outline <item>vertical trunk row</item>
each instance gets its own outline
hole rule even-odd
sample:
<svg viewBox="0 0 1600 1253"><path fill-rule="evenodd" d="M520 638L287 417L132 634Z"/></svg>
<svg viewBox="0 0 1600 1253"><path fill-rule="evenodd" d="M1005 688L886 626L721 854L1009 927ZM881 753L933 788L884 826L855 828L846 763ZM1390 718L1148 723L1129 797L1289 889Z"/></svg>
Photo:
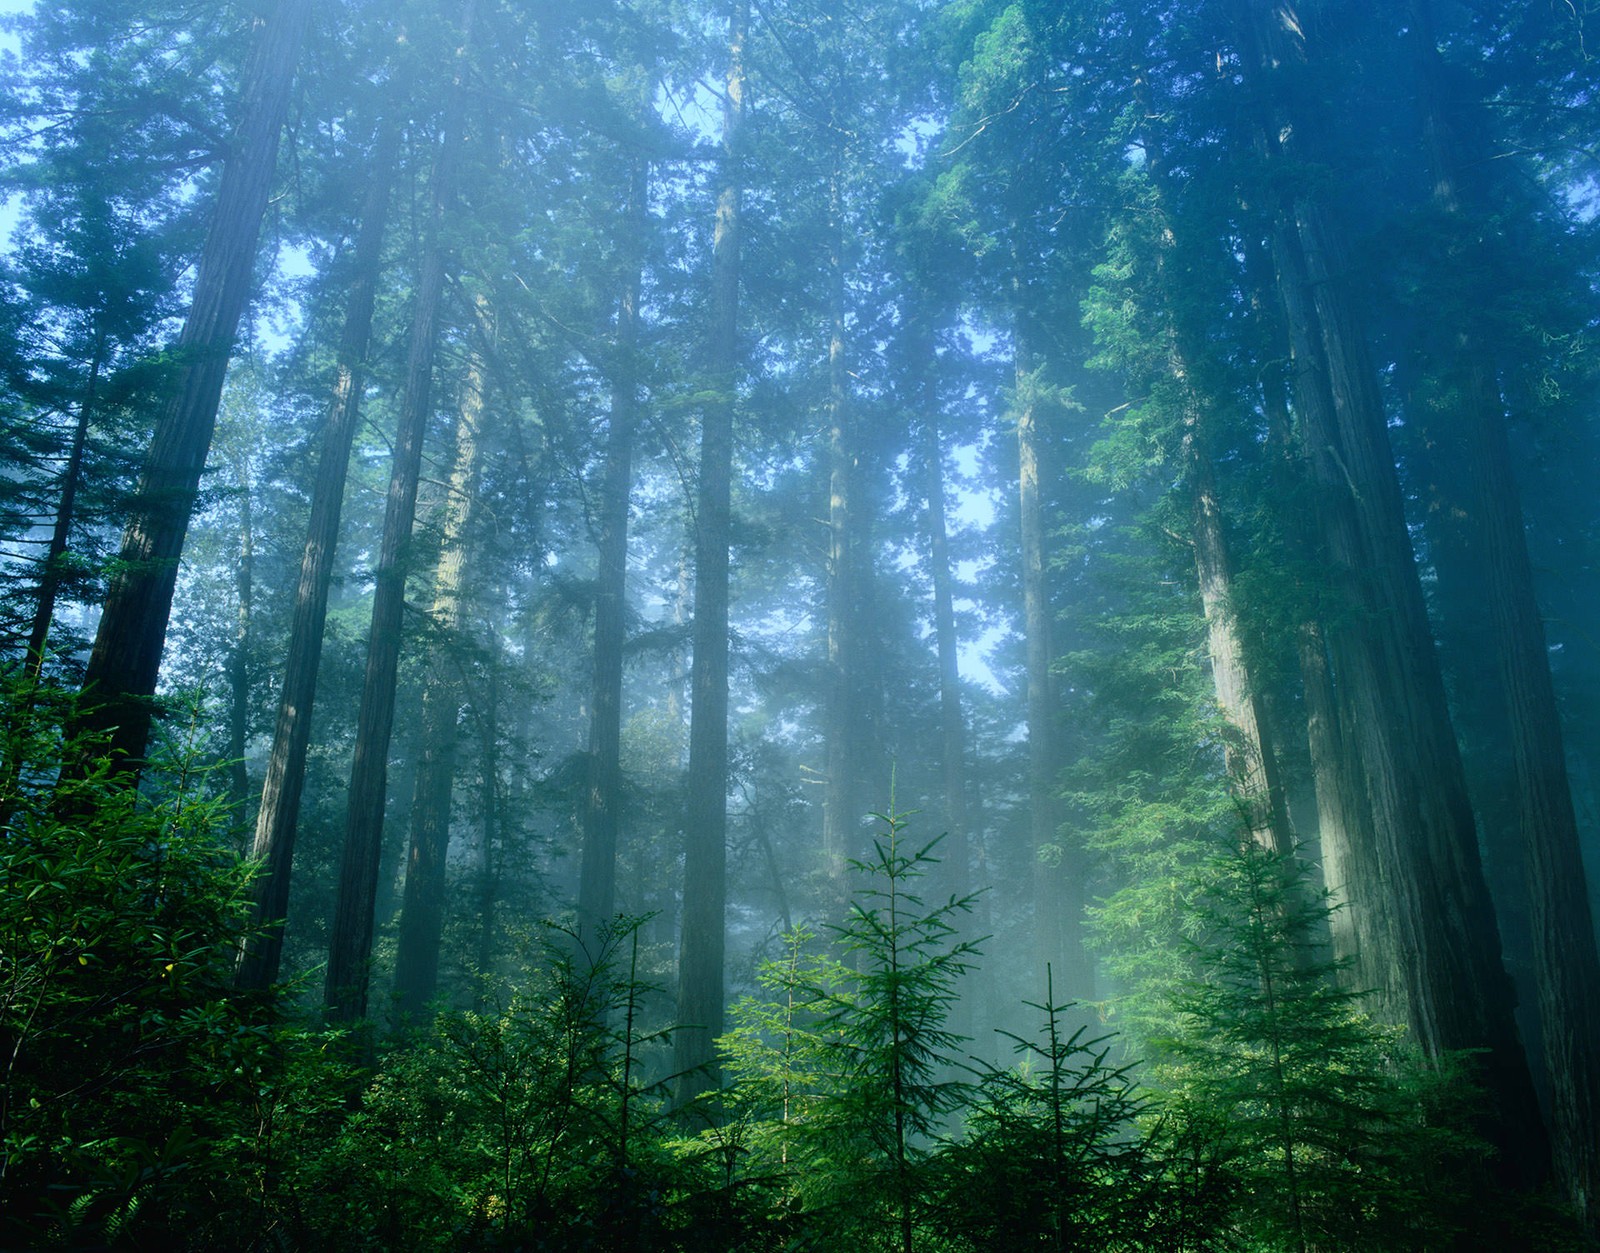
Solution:
<svg viewBox="0 0 1600 1253"><path fill-rule="evenodd" d="M411 832L400 917L395 974L396 1007L403 1020L419 1021L436 993L445 896L452 802L463 688L459 656L450 655L459 646L463 619L462 604L467 566L467 537L476 493L486 386L486 355L481 342L475 340L460 398L454 460L448 486L439 556L434 576L430 623L433 641L420 721L420 749L411 810ZM480 304L480 337L493 334Z"/></svg>
<svg viewBox="0 0 1600 1253"><path fill-rule="evenodd" d="M594 664L587 772L581 820L583 841L578 904L580 956L598 957L604 928L616 913L615 880L622 790L621 739L628 533L635 434L639 416L639 376L638 349L644 242L648 223L648 162L637 157L629 181L628 247L630 255L619 305L607 448L600 494L598 560L594 631Z"/></svg>
<svg viewBox="0 0 1600 1253"><path fill-rule="evenodd" d="M1475 323L1475 313L1463 310L1448 365L1470 465L1474 470L1472 508L1513 764L1517 825L1525 861L1539 1017L1551 1097L1553 1160L1566 1195L1593 1234L1600 1225L1600 968L1558 711L1505 422L1505 406L1494 371L1494 343ZM1423 84L1423 122L1435 203L1453 234L1446 241L1448 262L1474 265L1474 232L1465 221L1454 136L1445 109L1428 0L1414 0Z"/></svg>
<svg viewBox="0 0 1600 1253"><path fill-rule="evenodd" d="M305 775L327 607L350 454L359 420L393 171L399 149L400 127L389 119L381 127L351 262L350 282L331 402L321 435L319 458L293 608L283 682L256 822L252 856L261 868L254 885L254 923L258 929L244 950L235 981L242 988L263 988L277 979L282 949L282 921L287 911L294 842Z"/></svg>
<svg viewBox="0 0 1600 1253"><path fill-rule="evenodd" d="M116 573L108 589L83 687L91 700L78 726L81 731L110 733L110 745L130 768L136 768L147 748L153 697L176 583L177 569L212 439L224 380L238 325L250 293L261 225L276 170L277 153L296 65L312 7L311 0L281 0L259 27L241 92L242 116L222 178L196 275L193 299L175 350L179 365L170 400L157 423L123 539Z"/></svg>
<svg viewBox="0 0 1600 1253"><path fill-rule="evenodd" d="M1381 398L1349 297L1337 233L1313 192L1281 195L1273 224L1273 252L1291 345L1302 439L1315 484L1326 553L1348 614L1328 641L1344 720L1364 772L1407 988L1410 1026L1427 1050L1481 1049L1480 1073L1493 1106L1490 1124L1509 1172L1537 1175L1545 1150L1530 1077L1513 1022L1510 984L1501 961L1498 931L1479 860L1474 827L1406 524ZM1273 91L1275 74L1304 61L1300 23L1271 0L1241 0L1241 34L1247 70L1257 87ZM1279 162L1296 118L1263 117L1258 140L1265 159Z"/></svg>
<svg viewBox="0 0 1600 1253"><path fill-rule="evenodd" d="M441 228L453 198L461 142L461 76L459 72L436 163L411 332L392 471L386 503L364 680L357 720L355 750L347 802L346 826L326 979L325 1004L331 1022L353 1022L366 1016L390 743L393 727L405 588L426 425L431 409L432 377L447 264ZM469 42L475 0L466 0L461 56Z"/></svg>
<svg viewBox="0 0 1600 1253"><path fill-rule="evenodd" d="M723 185L717 202L712 261L712 299L709 360L714 396L703 412L695 533L695 584L690 742L685 823L685 874L680 934L679 979L673 1065L679 1079L674 1101L681 1110L699 1093L716 1086L714 1041L724 1028L724 978L728 753L728 603L733 425L737 387L742 180L740 135L745 99L744 49L749 13L748 0L735 0L730 20L729 62L723 124Z"/></svg>

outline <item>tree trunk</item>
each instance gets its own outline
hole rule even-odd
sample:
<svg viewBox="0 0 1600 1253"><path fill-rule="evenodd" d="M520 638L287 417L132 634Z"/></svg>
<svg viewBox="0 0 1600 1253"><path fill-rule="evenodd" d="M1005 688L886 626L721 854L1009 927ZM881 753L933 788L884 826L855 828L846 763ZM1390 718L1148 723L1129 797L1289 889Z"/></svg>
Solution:
<svg viewBox="0 0 1600 1253"><path fill-rule="evenodd" d="M97 335L62 482L61 494L41 573L40 583L25 656L24 675L29 684L37 683L41 676L47 652L48 637L62 580L62 563L67 553L76 512L76 498L82 476L87 436L92 422L105 349L103 336Z"/></svg>
<svg viewBox="0 0 1600 1253"><path fill-rule="evenodd" d="M436 994L446 888L451 813L463 687L456 650L462 631L462 599L468 562L467 541L477 484L486 384L485 349L476 343L465 376L459 408L454 462L448 487L439 557L434 576L430 624L433 639L428 681L424 691L420 723L421 748L413 790L410 840L398 934L395 975L396 1005L402 1021L419 1022ZM492 334L480 303L480 335Z"/></svg>
<svg viewBox="0 0 1600 1253"><path fill-rule="evenodd" d="M400 126L387 120L381 126L351 263L350 283L331 403L322 429L320 454L292 614L283 683L255 826L252 857L261 867L253 886L255 934L242 951L235 983L241 988L264 988L277 979L281 960L283 921L287 912L294 843L303 789L329 594L349 460L360 413L393 172L399 150Z"/></svg>
<svg viewBox="0 0 1600 1253"><path fill-rule="evenodd" d="M1214 692L1228 729L1224 755L1235 801L1252 840L1282 856L1292 855L1295 845L1264 702L1249 676L1233 601L1234 569L1218 499L1211 456L1198 420L1184 438L1198 584L1206 624Z"/></svg>
<svg viewBox="0 0 1600 1253"><path fill-rule="evenodd" d="M250 293L261 224L275 173L280 134L288 109L295 67L312 7L310 0L280 0L268 18L261 19L241 93L242 117L227 161L196 276L193 300L175 350L179 365L172 396L156 426L99 624L83 687L90 700L78 722L78 731L110 733L110 746L127 769L137 769L147 748L153 700L180 558L213 434L225 375L238 325Z"/></svg>
<svg viewBox="0 0 1600 1253"><path fill-rule="evenodd" d="M228 754L230 800L240 807L241 818L249 796L249 783L245 760L247 746L250 688L254 568L254 531L248 450L239 454L237 472L240 509L240 546L235 580L238 602L232 651L229 661L230 704Z"/></svg>
<svg viewBox="0 0 1600 1253"><path fill-rule="evenodd" d="M1318 839L1324 888L1331 894L1335 908L1330 917L1330 939L1336 961L1344 962L1343 985L1360 996L1365 1009L1380 1019L1397 1025L1406 1021L1405 973L1399 966L1400 945L1393 937L1361 764L1344 727L1326 642L1327 587L1306 578L1304 573L1322 569L1314 523L1297 504L1312 490L1297 445L1283 380L1275 374L1263 380L1262 400L1273 463L1274 491L1285 520L1285 544L1297 586L1296 651L1306 718L1307 741L1318 822ZM1272 288L1275 282L1271 260L1263 247L1247 246L1247 266L1254 310L1270 326L1267 342L1289 352L1288 338Z"/></svg>
<svg viewBox="0 0 1600 1253"><path fill-rule="evenodd" d="M639 413L639 374L638 349L644 242L648 224L649 163L638 157L629 182L628 267L618 311L617 338L608 437L599 508L599 546L594 632L594 667L586 783L581 817L583 844L578 903L579 960L591 960L600 954L604 931L616 913L615 881L623 781L621 746L628 537L634 446Z"/></svg>
<svg viewBox="0 0 1600 1253"><path fill-rule="evenodd" d="M1390 890L1390 909L1406 975L1411 1031L1428 1052L1482 1049L1479 1072L1494 1111L1484 1128L1501 1149L1505 1171L1529 1179L1541 1173L1547 1152L1528 1068L1514 1027L1511 987L1500 957L1498 929L1479 862L1476 835L1408 532L1381 397L1343 280L1344 270L1337 233L1312 192L1281 196L1273 225L1273 252L1291 345L1302 438L1315 484L1327 557L1348 611L1328 641L1344 717L1366 778L1379 854ZM1270 90L1275 72L1304 62L1298 23L1286 22L1273 0L1240 0L1247 73ZM1264 158L1277 162L1294 118L1263 118L1258 140Z"/></svg>
<svg viewBox="0 0 1600 1253"><path fill-rule="evenodd" d="M415 304L402 401L375 583L374 603L347 807L346 827L327 971L325 1001L329 1021L349 1023L366 1017L387 778L388 753L393 727L404 599L426 423L431 409L432 376L447 262L440 229L453 198L461 135L462 68L459 72L435 168L432 197ZM466 0L461 55L469 43L475 0Z"/></svg>
<svg viewBox="0 0 1600 1253"><path fill-rule="evenodd" d="M855 846L863 809L860 785L863 746L861 740L859 599L857 572L855 498L857 471L857 446L849 401L845 356L845 291L841 175L836 169L830 189L829 299L828 502L826 589L827 624L824 735L826 757L824 779L823 830L824 869L832 896L831 908L842 910L848 894L847 861L858 853Z"/></svg>
<svg viewBox="0 0 1600 1253"><path fill-rule="evenodd" d="M690 744L685 823L685 874L681 926L676 1030L674 1037L675 1105L682 1111L698 1093L717 1086L714 1041L723 1031L725 942L729 555L733 426L738 360L737 325L740 266L742 177L740 132L745 106L744 48L749 12L748 0L735 0L730 20L729 63L723 125L723 184L717 204L713 257L710 363L714 396L703 412L695 539L695 595Z"/></svg>
<svg viewBox="0 0 1600 1253"><path fill-rule="evenodd" d="M1493 369L1496 353L1493 340L1476 324L1475 311L1463 310L1454 329L1453 358L1446 361L1473 479L1472 512L1484 595L1489 605L1505 718L1515 768L1517 823L1525 860L1540 1025L1551 1100L1553 1158L1558 1181L1592 1235L1600 1233L1600 965L1544 628L1537 601L1501 393ZM1446 115L1428 0L1414 0L1423 89L1423 122L1435 203L1453 229L1444 263L1454 268L1476 264L1475 232L1465 220L1451 120Z"/></svg>
<svg viewBox="0 0 1600 1253"><path fill-rule="evenodd" d="M1016 366L1022 577L1026 647L1029 809L1037 959L1040 965L1060 966L1068 995L1082 1001L1093 997L1093 977L1082 936L1085 884L1059 852L1059 813L1056 776L1059 765L1056 748L1054 683L1051 668L1051 613L1046 575L1045 523L1040 463L1041 436L1038 427L1037 374L1033 369L1024 337L1019 331Z"/></svg>

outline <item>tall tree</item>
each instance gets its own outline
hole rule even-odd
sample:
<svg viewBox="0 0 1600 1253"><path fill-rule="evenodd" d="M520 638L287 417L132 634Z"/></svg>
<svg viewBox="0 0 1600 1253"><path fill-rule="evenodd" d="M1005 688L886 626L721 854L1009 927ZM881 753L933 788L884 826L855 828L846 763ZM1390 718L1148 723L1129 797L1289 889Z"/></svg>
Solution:
<svg viewBox="0 0 1600 1253"><path fill-rule="evenodd" d="M110 745L132 767L144 757L157 678L180 559L215 427L223 383L238 324L250 293L260 227L276 172L279 139L288 110L295 68L312 7L310 0L280 0L260 22L241 89L241 115L198 266L192 303L176 347L179 364L170 401L158 422L124 536L118 568L108 591L83 686L90 696L80 729L111 733Z"/></svg>
<svg viewBox="0 0 1600 1253"><path fill-rule="evenodd" d="M487 383L487 351L482 341L492 336L491 314L480 299L478 326L458 405L454 461L449 479L429 616L432 646L419 726L420 745L410 815L410 837L396 951L395 990L401 1017L418 1022L437 992L460 721L464 687L460 676L464 594L469 563L469 530L475 506Z"/></svg>
<svg viewBox="0 0 1600 1253"><path fill-rule="evenodd" d="M1600 965L1544 628L1535 591L1500 382L1498 341L1485 324L1482 308L1460 308L1452 320L1453 343L1444 344L1440 365L1474 479L1470 500L1515 773L1516 821L1526 863L1538 1008L1551 1101L1554 1162L1566 1195L1592 1231L1600 1231ZM1468 205L1473 189L1461 179L1463 133L1472 121L1450 107L1430 0L1413 0L1411 8L1420 67L1423 137L1444 250L1436 265L1483 270L1483 206Z"/></svg>
<svg viewBox="0 0 1600 1253"><path fill-rule="evenodd" d="M695 576L690 744L685 819L685 864L673 1062L678 1078L675 1100L681 1110L700 1092L716 1086L714 1040L723 1033L725 1008L726 848L728 772L728 611L733 431L739 362L738 325L744 175L742 129L746 107L745 45L749 19L749 0L734 0L729 22L728 63L723 113L721 175L714 228L708 362L711 389L703 410L695 530Z"/></svg>
<svg viewBox="0 0 1600 1253"><path fill-rule="evenodd" d="M1383 404L1348 287L1341 237L1315 183L1280 184L1270 229L1279 293L1292 346L1302 446L1317 487L1320 529L1328 558L1350 610L1329 642L1344 718L1367 781L1378 853L1391 894L1387 902L1407 961L1408 1014L1416 1038L1429 1050L1482 1049L1481 1075L1494 1109L1491 1127L1508 1173L1537 1176L1548 1154L1527 1065L1513 1024L1511 986L1501 961L1498 930L1479 859L1474 824L1406 524ZM1234 10L1246 81L1259 95L1256 140L1263 162L1284 164L1311 121L1296 108L1285 76L1308 63L1304 29L1293 10L1272 0L1236 0Z"/></svg>
<svg viewBox="0 0 1600 1253"><path fill-rule="evenodd" d="M476 0L466 0L461 11L457 61L436 158L415 300L392 472L388 490L351 777L324 1002L332 1021L352 1022L366 1017L390 745L393 729L405 586L409 573L415 512L449 259L444 227L454 202L463 136L463 99Z"/></svg>
<svg viewBox="0 0 1600 1253"><path fill-rule="evenodd" d="M623 288L618 308L608 433L599 504L599 548L594 628L594 666L586 779L581 817L583 844L578 903L579 937L583 954L597 955L601 950L603 930L616 912L615 876L623 785L621 746L629 510L632 492L634 448L640 411L639 346L644 242L648 223L649 163L641 156L634 157L629 174Z"/></svg>
<svg viewBox="0 0 1600 1253"><path fill-rule="evenodd" d="M240 987L263 988L277 978L282 950L282 922L287 912L295 835L298 826L329 595L350 455L359 421L394 166L399 153L400 127L391 117L381 123L350 264L349 287L331 400L324 424L294 605L276 722L256 818L252 856L262 867L253 887L256 927L241 958L238 980Z"/></svg>

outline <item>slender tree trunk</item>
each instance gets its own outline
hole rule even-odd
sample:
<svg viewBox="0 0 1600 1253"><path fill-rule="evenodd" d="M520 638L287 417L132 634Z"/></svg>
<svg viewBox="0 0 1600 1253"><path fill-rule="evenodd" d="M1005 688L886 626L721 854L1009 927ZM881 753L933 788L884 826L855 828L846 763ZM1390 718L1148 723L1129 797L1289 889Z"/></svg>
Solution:
<svg viewBox="0 0 1600 1253"><path fill-rule="evenodd" d="M253 887L255 932L242 951L235 981L240 988L264 988L277 979L281 960L283 920L287 912L294 843L305 775L329 594L349 460L359 417L394 167L399 149L400 127L391 120L381 126L351 263L350 285L330 407L321 434L319 461L293 608L283 683L256 821L252 856L261 868Z"/></svg>
<svg viewBox="0 0 1600 1253"><path fill-rule="evenodd" d="M600 953L604 930L616 913L615 881L623 781L621 746L628 537L634 446L639 413L638 349L644 244L648 223L648 162L638 157L629 182L628 244L631 255L620 302L606 459L601 488L596 603L594 629L594 668L586 784L581 818L583 838L578 905L580 959L591 959Z"/></svg>
<svg viewBox="0 0 1600 1253"><path fill-rule="evenodd" d="M748 0L735 0L730 21L729 62L723 129L723 185L718 200L713 248L712 309L710 359L714 397L703 412L695 544L695 596L690 745L685 828L685 870L680 943L677 1027L674 1037L675 1103L681 1110L700 1092L716 1087L714 1040L722 1033L724 1021L728 663L728 589L733 428L738 360L737 327L740 262L742 180L740 131L745 107L744 47L749 13Z"/></svg>
<svg viewBox="0 0 1600 1253"><path fill-rule="evenodd" d="M47 642L62 581L62 564L67 553L76 512L76 500L81 480L88 432L92 423L105 348L103 335L96 335L83 397L80 402L52 532L42 567L40 583L25 656L24 675L28 683L38 683L47 653Z"/></svg>
<svg viewBox="0 0 1600 1253"><path fill-rule="evenodd" d="M241 92L242 116L222 179L197 272L192 303L175 351L180 363L171 399L158 421L124 535L118 566L107 593L84 683L90 701L79 721L79 731L111 733L110 745L127 768L136 770L146 751L153 700L182 550L214 430L224 379L238 325L250 293L261 224L275 175L279 138L288 109L295 67L312 7L310 0L281 0L260 24Z"/></svg>
<svg viewBox="0 0 1600 1253"><path fill-rule="evenodd" d="M479 992L476 1002L482 1009L493 969L496 946L496 910L499 891L499 872L496 851L500 841L503 808L500 793L499 732L499 658L490 661L485 682L484 708L481 723L481 826L475 873L477 889L477 940L475 965Z"/></svg>
<svg viewBox="0 0 1600 1253"><path fill-rule="evenodd" d="M826 674L824 733L826 749L823 816L824 867L834 899L833 907L841 909L847 896L846 865L853 855L863 809L859 785L862 761L860 687L859 589L857 582L855 495L857 472L857 447L849 401L845 354L845 285L840 174L836 169L830 187L829 293L828 510Z"/></svg>
<svg viewBox="0 0 1600 1253"><path fill-rule="evenodd" d="M1464 311L1455 330L1454 359L1448 362L1469 464L1474 471L1472 509L1515 773L1517 821L1526 866L1539 1016L1551 1100L1553 1157L1558 1181L1592 1235L1600 1235L1600 965L1544 628L1537 601L1501 393L1493 369L1494 341L1475 324L1475 312ZM1413 0L1423 87L1423 121L1435 203L1453 229L1446 265L1474 265L1474 233L1465 221L1451 120L1446 116L1429 0Z"/></svg>
<svg viewBox="0 0 1600 1253"><path fill-rule="evenodd" d="M327 969L325 1003L330 1021L352 1022L366 1017L387 779L388 754L393 727L404 601L425 430L431 407L432 379L447 261L440 230L453 198L461 141L461 74L458 78L435 169L432 199L414 310L405 381L375 584L374 604L348 799L345 836ZM463 56L469 43L475 0L467 0L464 11Z"/></svg>
<svg viewBox="0 0 1600 1253"><path fill-rule="evenodd" d="M237 609L233 645L229 663L230 697L229 742L229 798L243 810L249 798L249 783L245 760L248 734L254 579L254 532L249 454L246 450L239 455L237 473L240 508L240 545L236 575Z"/></svg>
<svg viewBox="0 0 1600 1253"><path fill-rule="evenodd" d="M1303 439L1316 488L1326 551L1349 612L1329 641L1344 718L1364 770L1401 961L1406 974L1411 1029L1429 1052L1482 1049L1479 1072L1493 1109L1484 1128L1502 1150L1502 1166L1510 1175L1533 1179L1544 1169L1547 1150L1526 1060L1515 1031L1511 986L1501 961L1498 929L1479 860L1474 825L1410 542L1382 403L1344 282L1339 239L1323 207L1309 193L1280 199L1273 228L1273 251L1296 370L1296 397ZM1277 73L1304 62L1299 23L1286 21L1275 0L1240 0L1246 72L1270 91ZM1262 155L1276 162L1295 118L1263 118L1259 133Z"/></svg>
<svg viewBox="0 0 1600 1253"><path fill-rule="evenodd" d="M422 700L420 754L413 791L410 840L400 918L394 985L402 1021L419 1022L436 994L446 890L452 802L463 691L458 658L450 654L459 647L463 619L462 604L468 561L468 537L477 485L486 385L485 350L476 344L468 366L459 407L454 463L449 483L430 617L433 636L429 677ZM480 335L492 334L480 303Z"/></svg>
<svg viewBox="0 0 1600 1253"><path fill-rule="evenodd" d="M1019 492L1026 657L1030 827L1037 958L1041 965L1060 963L1068 993L1080 1001L1093 996L1093 977L1082 934L1085 887L1073 860L1054 852L1060 845L1055 716L1057 712L1052 671L1051 614L1048 592L1044 511L1040 459L1042 437L1038 427L1037 380L1023 335L1019 331L1016 368L1018 401Z"/></svg>
<svg viewBox="0 0 1600 1253"><path fill-rule="evenodd" d="M935 632L939 677L942 781L947 832L944 856L953 869L950 882L952 892L960 899L971 893L970 818L966 794L966 737L961 700L959 665L959 641L953 604L953 583L946 514L943 449L937 412L927 396L922 423L923 454L926 461L926 485Z"/></svg>

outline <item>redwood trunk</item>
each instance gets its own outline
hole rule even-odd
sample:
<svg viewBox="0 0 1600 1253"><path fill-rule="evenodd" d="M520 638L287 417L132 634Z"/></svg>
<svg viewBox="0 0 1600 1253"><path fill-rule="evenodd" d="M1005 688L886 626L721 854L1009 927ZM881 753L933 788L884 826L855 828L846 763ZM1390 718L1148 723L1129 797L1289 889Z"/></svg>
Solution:
<svg viewBox="0 0 1600 1253"><path fill-rule="evenodd" d="M387 779L388 753L393 727L404 602L425 430L431 406L433 364L439 335L439 318L446 275L446 257L440 229L453 195L460 142L460 80L441 142L413 318L402 402L378 565L365 675L357 722L355 750L348 795L345 835L326 978L325 1005L331 1022L352 1022L366 1017ZM467 0L464 45L469 39L474 0Z"/></svg>
<svg viewBox="0 0 1600 1253"><path fill-rule="evenodd" d="M1600 1226L1600 965L1546 640L1536 595L1501 392L1493 368L1495 345L1465 310L1455 331L1451 369L1473 482L1472 510L1484 589L1489 605L1507 731L1515 769L1517 825L1525 860L1540 1027L1551 1098L1553 1160L1559 1182L1593 1235ZM1423 89L1423 121L1435 202L1452 229L1445 264L1474 265L1475 233L1465 220L1455 143L1441 90L1428 0L1415 0Z"/></svg>
<svg viewBox="0 0 1600 1253"><path fill-rule="evenodd" d="M110 746L127 768L137 769L146 752L155 690L181 555L213 436L224 379L240 319L250 294L261 224L276 171L276 159L298 56L312 7L309 0L281 0L259 28L244 79L241 120L222 179L196 276L193 300L175 349L179 367L172 397L158 420L100 620L83 687L90 700L77 729L110 734Z"/></svg>
<svg viewBox="0 0 1600 1253"><path fill-rule="evenodd" d="M1348 611L1329 641L1344 722L1364 772L1401 968L1406 972L1410 1026L1428 1052L1481 1049L1479 1071L1493 1110L1484 1130L1498 1143L1507 1174L1533 1179L1541 1172L1547 1151L1527 1064L1514 1027L1512 990L1501 960L1498 929L1480 864L1473 820L1410 541L1381 398L1349 295L1337 232L1313 191L1280 197L1273 226L1273 252L1296 371L1296 400L1329 562ZM1272 91L1274 73L1304 62L1299 25L1269 0L1241 0L1246 68L1258 85ZM1272 115L1259 129L1261 152L1270 162L1283 159L1281 145L1298 119Z"/></svg>
<svg viewBox="0 0 1600 1253"><path fill-rule="evenodd" d="M616 914L616 872L623 779L621 753L628 535L634 448L639 412L638 348L644 240L648 221L648 162L636 160L629 187L628 243L631 255L618 312L617 341L606 457L601 488L592 695L587 774L582 815L583 844L578 903L580 957L591 962L602 952L604 930Z"/></svg>
<svg viewBox="0 0 1600 1253"><path fill-rule="evenodd" d="M861 824L863 806L859 787L862 753L861 735L859 597L857 574L855 497L857 472L856 442L849 402L845 360L845 286L840 175L836 170L831 187L829 266L828 534L826 580L827 631L824 735L826 756L824 782L823 829L824 868L834 899L830 907L841 910L848 892L845 867L855 853L855 835Z"/></svg>
<svg viewBox="0 0 1600 1253"><path fill-rule="evenodd" d="M433 641L429 678L423 697L420 724L420 749L411 810L411 829L396 954L395 988L401 1020L419 1021L436 995L447 880L447 865L462 693L458 658L450 655L460 638L463 618L462 604L468 560L467 543L476 490L486 383L484 353L480 346L471 357L460 402L454 463L450 478L430 616Z"/></svg>
<svg viewBox="0 0 1600 1253"><path fill-rule="evenodd" d="M710 361L714 397L703 412L695 538L695 594L688 791L685 819L685 873L681 925L674 1071L680 1076L674 1101L681 1110L700 1092L717 1086L714 1040L723 1032L725 1010L724 965L725 944L729 550L733 427L738 359L737 326L740 262L742 181L740 132L745 98L744 49L749 10L748 0L736 0L730 20L729 60L723 134L723 185L718 199L714 237Z"/></svg>
<svg viewBox="0 0 1600 1253"><path fill-rule="evenodd" d="M277 980L281 961L283 921L287 912L295 835L304 783L327 608L350 453L359 421L393 169L399 148L400 127L387 121L381 130L352 259L352 271L331 402L322 432L320 453L292 616L282 690L256 819L252 857L261 868L253 886L255 935L242 952L235 983L242 988L263 988Z"/></svg>

